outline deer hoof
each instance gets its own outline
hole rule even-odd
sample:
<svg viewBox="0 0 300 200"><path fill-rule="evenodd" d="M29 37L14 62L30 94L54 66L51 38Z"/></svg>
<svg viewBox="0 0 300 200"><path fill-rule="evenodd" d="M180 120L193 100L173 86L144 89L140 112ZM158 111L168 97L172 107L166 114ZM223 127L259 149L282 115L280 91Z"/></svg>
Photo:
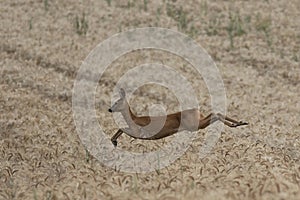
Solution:
<svg viewBox="0 0 300 200"><path fill-rule="evenodd" d="M116 146L117 148L117 141L111 141L115 148Z"/></svg>
<svg viewBox="0 0 300 200"><path fill-rule="evenodd" d="M248 122L245 122L241 121L240 120L239 125L248 125Z"/></svg>

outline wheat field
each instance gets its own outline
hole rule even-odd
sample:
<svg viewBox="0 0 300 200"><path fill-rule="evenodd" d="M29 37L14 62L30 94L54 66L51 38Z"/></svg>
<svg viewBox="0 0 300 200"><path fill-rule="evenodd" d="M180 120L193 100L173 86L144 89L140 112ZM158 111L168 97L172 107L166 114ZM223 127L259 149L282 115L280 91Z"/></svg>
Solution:
<svg viewBox="0 0 300 200"><path fill-rule="evenodd" d="M176 199L300 199L300 193L300 53L300 0L230 1L222 1L194 0L186 2L173 0L153 1L117 1L113 0L99 1L94 0L84 1L65 0L61 1L39 0L0 0L0 75L0 199ZM113 168L106 167L89 152L78 137L72 111L72 91L77 72L83 61L98 44L113 35L131 29L151 26L167 28L181 32L192 38L210 54L220 71L226 92L227 115L249 122L250 125L234 129L225 127L213 148L205 157L199 158L198 151L208 134L206 130L198 130L196 138L185 153L172 164L162 169L146 173L129 173ZM158 50L132 52L114 61L103 75L95 96L95 107L99 122L103 126L108 137L112 136L117 128L112 116L107 110L111 104L112 91L121 76L133 67L149 61L159 62L175 68L188 78L194 88L204 114L208 114L211 108L208 90L201 76L195 78L193 68L183 59ZM179 111L178 103L168 89L155 85L145 85L135 92L130 104L137 115L147 114L150 106L156 103L164 104L168 113ZM148 152L159 149L175 137L154 141L137 140L124 135L119 138L119 149L133 152Z"/></svg>

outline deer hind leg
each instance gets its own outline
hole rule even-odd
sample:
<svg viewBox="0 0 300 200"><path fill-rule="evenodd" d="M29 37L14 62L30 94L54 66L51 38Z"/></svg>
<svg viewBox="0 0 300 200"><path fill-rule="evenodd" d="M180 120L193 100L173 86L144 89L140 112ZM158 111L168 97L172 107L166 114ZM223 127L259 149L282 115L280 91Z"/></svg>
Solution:
<svg viewBox="0 0 300 200"><path fill-rule="evenodd" d="M220 120L218 115L217 115L213 113L209 114L209 115L205 117L200 119L199 122L198 128L200 129L204 129L205 128L211 124L219 120Z"/></svg>
<svg viewBox="0 0 300 200"><path fill-rule="evenodd" d="M239 121L233 119L223 115L219 113L217 114L220 119L220 121L221 121L226 125L230 127L235 127L244 125L248 125L248 123L247 122Z"/></svg>
<svg viewBox="0 0 300 200"><path fill-rule="evenodd" d="M199 124L199 129L203 129L205 128L211 124L217 121L221 121L222 122L226 125L230 127L235 127L243 125L248 125L248 123L246 122L241 121L237 121L228 117L218 113L219 114L212 113L210 114L204 118L200 119Z"/></svg>

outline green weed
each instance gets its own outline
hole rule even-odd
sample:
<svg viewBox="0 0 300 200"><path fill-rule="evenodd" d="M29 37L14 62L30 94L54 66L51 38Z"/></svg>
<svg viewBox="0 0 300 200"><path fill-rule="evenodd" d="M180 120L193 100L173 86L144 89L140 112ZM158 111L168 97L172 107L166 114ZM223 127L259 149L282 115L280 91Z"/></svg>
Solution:
<svg viewBox="0 0 300 200"><path fill-rule="evenodd" d="M111 5L111 0L106 0L107 3L110 8Z"/></svg>
<svg viewBox="0 0 300 200"><path fill-rule="evenodd" d="M162 13L161 8L160 6L158 9L157 7L156 14L156 20L157 22L160 21L161 13Z"/></svg>
<svg viewBox="0 0 300 200"><path fill-rule="evenodd" d="M127 5L128 10L129 9L135 7L135 1L128 0Z"/></svg>
<svg viewBox="0 0 300 200"><path fill-rule="evenodd" d="M144 0L144 11L147 12L148 10L148 0Z"/></svg>
<svg viewBox="0 0 300 200"><path fill-rule="evenodd" d="M90 155L87 149L85 149L85 151L86 157L85 155L86 159L86 162L89 163L91 155L90 157Z"/></svg>
<svg viewBox="0 0 300 200"><path fill-rule="evenodd" d="M295 62L299 62L299 58L297 54L294 54L292 58Z"/></svg>
<svg viewBox="0 0 300 200"><path fill-rule="evenodd" d="M49 4L48 0L44 0L43 3L44 1L44 8L47 12L49 9Z"/></svg>
<svg viewBox="0 0 300 200"><path fill-rule="evenodd" d="M205 30L206 30L207 35L210 36L217 35L218 33L218 28L220 24L220 22L218 18L216 17L211 18L213 19L209 19L208 26Z"/></svg>
<svg viewBox="0 0 300 200"><path fill-rule="evenodd" d="M111 5L111 0L105 0L108 6L110 7Z"/></svg>
<svg viewBox="0 0 300 200"><path fill-rule="evenodd" d="M160 176L160 157L158 152L157 154L157 160L158 166L157 164L157 169L155 169L155 170L158 176L159 174Z"/></svg>
<svg viewBox="0 0 300 200"><path fill-rule="evenodd" d="M256 17L256 20L255 27L257 31L262 32L264 33L267 43L270 48L272 48L272 44L271 31L271 25L272 21L270 17L266 18L262 18L260 14L259 13Z"/></svg>
<svg viewBox="0 0 300 200"><path fill-rule="evenodd" d="M31 17L28 23L29 23L29 30L32 30L33 26L32 23L32 19Z"/></svg>
<svg viewBox="0 0 300 200"><path fill-rule="evenodd" d="M188 21L187 20L187 12L184 11L182 7L178 8L174 5L173 5L168 2L167 1L166 12L167 10L167 15L173 19L177 22L178 29L181 31L185 31L187 28Z"/></svg>
<svg viewBox="0 0 300 200"><path fill-rule="evenodd" d="M207 1L205 0L203 1L201 1L201 7L200 11L201 9L201 15L202 13L205 17L206 16L208 12L208 8Z"/></svg>
<svg viewBox="0 0 300 200"><path fill-rule="evenodd" d="M189 37L194 38L196 38L199 33L197 28L192 25L189 29L187 33L189 36Z"/></svg>
<svg viewBox="0 0 300 200"><path fill-rule="evenodd" d="M75 23L76 33L79 35L86 35L86 34L88 30L88 22L86 18L85 13L83 13L81 18L79 18L76 14Z"/></svg>
<svg viewBox="0 0 300 200"><path fill-rule="evenodd" d="M234 13L234 15L231 11L229 14L229 22L227 28L227 30L230 42L230 47L233 48L234 48L234 37L243 36L241 35L246 34L246 32L244 28L244 22L241 17L239 13L239 12ZM249 20L248 18L247 20Z"/></svg>

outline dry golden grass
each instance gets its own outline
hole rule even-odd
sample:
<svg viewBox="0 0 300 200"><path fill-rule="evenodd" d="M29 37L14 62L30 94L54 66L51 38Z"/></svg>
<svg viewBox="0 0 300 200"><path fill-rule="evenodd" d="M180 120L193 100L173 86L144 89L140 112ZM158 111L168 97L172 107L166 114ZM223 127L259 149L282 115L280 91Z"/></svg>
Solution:
<svg viewBox="0 0 300 200"><path fill-rule="evenodd" d="M299 0L281 1L191 1L187 3L174 1L111 1L49 1L9 0L0 2L0 76L0 199L258 199L298 199L300 195L300 138L300 98L300 5ZM156 172L141 174L130 174L107 168L87 153L76 132L72 112L72 89L74 80L81 63L91 50L100 42L118 32L134 28L149 26L158 26L180 31L189 35L202 45L215 60L222 74L227 94L228 114L233 117L238 117L250 122L249 126L237 129L226 128L208 156L202 159L198 158L198 149L206 135L205 130L199 131L199 136L185 154L173 164ZM155 60L174 67L187 77L193 77L193 70L180 59L168 54L155 52L134 52L115 61L104 76L97 94L97 113L110 136L117 130L111 116L105 109L110 105L111 90L122 73L134 66L148 60ZM178 110L177 104L171 95L161 88L153 86L161 96L145 87L137 91L131 104L137 114L145 114L150 103L164 102L169 112ZM150 151L159 147L170 140L150 141L135 140L123 135L120 139L120 148L130 151ZM198 80L191 80L205 114L210 110L210 99L203 81L200 76Z"/></svg>

